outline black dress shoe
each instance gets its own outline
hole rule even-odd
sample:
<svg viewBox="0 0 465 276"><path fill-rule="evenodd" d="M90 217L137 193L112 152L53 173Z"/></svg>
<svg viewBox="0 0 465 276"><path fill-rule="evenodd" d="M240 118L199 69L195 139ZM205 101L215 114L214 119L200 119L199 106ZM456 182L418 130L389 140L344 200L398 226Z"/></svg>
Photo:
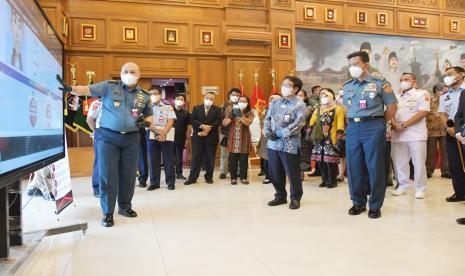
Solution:
<svg viewBox="0 0 465 276"><path fill-rule="evenodd" d="M265 178L265 181L264 179L263 184L270 184L271 182L271 180L267 178Z"/></svg>
<svg viewBox="0 0 465 276"><path fill-rule="evenodd" d="M264 171L260 171L258 175L258 176L262 176L266 174L265 173Z"/></svg>
<svg viewBox="0 0 465 276"><path fill-rule="evenodd" d="M452 178L450 174L445 174L441 175L442 178L451 179Z"/></svg>
<svg viewBox="0 0 465 276"><path fill-rule="evenodd" d="M457 223L461 225L465 225L465 218L458 218L456 221Z"/></svg>
<svg viewBox="0 0 465 276"><path fill-rule="evenodd" d="M193 180L188 180L184 182L184 185L189 185L194 184L197 182Z"/></svg>
<svg viewBox="0 0 465 276"><path fill-rule="evenodd" d="M113 214L105 214L101 222L104 227L112 227L114 225Z"/></svg>
<svg viewBox="0 0 465 276"><path fill-rule="evenodd" d="M142 188L148 187L147 186L147 184L145 183L139 183L139 187Z"/></svg>
<svg viewBox="0 0 465 276"><path fill-rule="evenodd" d="M269 207L270 206L276 206L284 204L287 204L287 200L285 199L279 199L275 198L275 199L267 203Z"/></svg>
<svg viewBox="0 0 465 276"><path fill-rule="evenodd" d="M446 201L449 202L458 202L465 201L465 196L458 196L455 194L454 194L451 196L446 198Z"/></svg>
<svg viewBox="0 0 465 276"><path fill-rule="evenodd" d="M324 182L323 182L319 184L319 187L325 187L328 185Z"/></svg>
<svg viewBox="0 0 465 276"><path fill-rule="evenodd" d="M221 179L226 179L226 174L225 173L221 173L219 177Z"/></svg>
<svg viewBox="0 0 465 276"><path fill-rule="evenodd" d="M213 184L214 183L213 180L209 179L205 181L207 182L205 183L209 184Z"/></svg>
<svg viewBox="0 0 465 276"><path fill-rule="evenodd" d="M357 205L353 205L349 210L348 214L351 215L359 215L364 212L366 211L366 207L364 206Z"/></svg>
<svg viewBox="0 0 465 276"><path fill-rule="evenodd" d="M169 185L168 188L168 190L175 190L175 186L173 185Z"/></svg>
<svg viewBox="0 0 465 276"><path fill-rule="evenodd" d="M237 185L237 179L232 179L231 181L231 185Z"/></svg>
<svg viewBox="0 0 465 276"><path fill-rule="evenodd" d="M176 179L181 180L187 180L187 178L182 175L177 175Z"/></svg>
<svg viewBox="0 0 465 276"><path fill-rule="evenodd" d="M337 187L337 184L335 183L331 184L327 184L326 187L329 189Z"/></svg>
<svg viewBox="0 0 465 276"><path fill-rule="evenodd" d="M296 210L294 209L299 209L300 207L300 201L296 200L291 200L291 202L289 206L289 209Z"/></svg>
<svg viewBox="0 0 465 276"><path fill-rule="evenodd" d="M98 191L94 191L93 196L97 198L100 198L100 192Z"/></svg>
<svg viewBox="0 0 465 276"><path fill-rule="evenodd" d="M151 185L146 189L149 191L155 190L160 188L160 186Z"/></svg>
<svg viewBox="0 0 465 276"><path fill-rule="evenodd" d="M374 219L380 218L381 216L381 210L379 209L370 209L368 212L368 217Z"/></svg>
<svg viewBox="0 0 465 276"><path fill-rule="evenodd" d="M393 183L392 179L389 179L387 183L387 186L394 186Z"/></svg>
<svg viewBox="0 0 465 276"><path fill-rule="evenodd" d="M137 213L133 210L132 209L128 209L124 210L120 209L118 210L118 214L123 215L123 216L132 218L137 217Z"/></svg>

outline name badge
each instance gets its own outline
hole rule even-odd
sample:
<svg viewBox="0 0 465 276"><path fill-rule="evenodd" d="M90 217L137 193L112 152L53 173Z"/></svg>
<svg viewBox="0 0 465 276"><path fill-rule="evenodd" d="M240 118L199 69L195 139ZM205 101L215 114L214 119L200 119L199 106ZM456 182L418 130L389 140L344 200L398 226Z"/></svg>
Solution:
<svg viewBox="0 0 465 276"><path fill-rule="evenodd" d="M131 111L132 116L133 118L137 118L138 116L138 110L135 108L134 107Z"/></svg>
<svg viewBox="0 0 465 276"><path fill-rule="evenodd" d="M359 105L359 107L362 111L362 109L366 109L367 107L367 101L365 100L360 100Z"/></svg>
<svg viewBox="0 0 465 276"><path fill-rule="evenodd" d="M290 116L291 118L290 114L285 114L283 120L285 123L289 123L290 121Z"/></svg>
<svg viewBox="0 0 465 276"><path fill-rule="evenodd" d="M285 109L286 107L287 109L287 105L283 104L282 106L281 104L281 108Z"/></svg>
<svg viewBox="0 0 465 276"><path fill-rule="evenodd" d="M365 86L364 91L370 92L373 92L377 90L377 87L375 83L369 83Z"/></svg>

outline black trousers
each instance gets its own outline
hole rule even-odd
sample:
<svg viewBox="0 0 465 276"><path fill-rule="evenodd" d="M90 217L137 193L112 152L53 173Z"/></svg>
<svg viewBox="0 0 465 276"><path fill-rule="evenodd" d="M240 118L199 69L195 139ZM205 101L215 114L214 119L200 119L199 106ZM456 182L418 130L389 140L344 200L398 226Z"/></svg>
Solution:
<svg viewBox="0 0 465 276"><path fill-rule="evenodd" d="M445 144L448 158L449 169L452 177L453 188L457 197L465 196L465 174L460 156L459 149L459 145L456 138L451 136L448 133L446 136L446 140Z"/></svg>
<svg viewBox="0 0 465 276"><path fill-rule="evenodd" d="M338 164L333 163L319 162L318 161L318 166L319 166L322 179L324 183L332 185L336 184L337 179L338 168Z"/></svg>
<svg viewBox="0 0 465 276"><path fill-rule="evenodd" d="M191 167L190 171L189 180L194 181L198 179L203 164L206 170L205 177L206 180L213 180L213 174L217 145L217 143L206 143L202 141L192 141L192 150Z"/></svg>
<svg viewBox="0 0 465 276"><path fill-rule="evenodd" d="M238 175L238 166L240 167L239 172L240 170L240 179L243 180L247 179L248 169L248 164L249 154L237 153L231 153L230 151L228 159L229 169L229 170L231 177L232 180L237 179Z"/></svg>
<svg viewBox="0 0 465 276"><path fill-rule="evenodd" d="M183 159L184 143L180 144L176 144L175 142L174 146L174 150L176 158L175 164L176 170L176 175L179 176L183 174Z"/></svg>
<svg viewBox="0 0 465 276"><path fill-rule="evenodd" d="M276 192L274 197L280 199L287 199L286 182L286 174L288 178L290 183L290 196L291 200L296 200L300 201L303 194L301 174L300 165L300 153L294 154L268 149L268 156L270 179L272 182Z"/></svg>
<svg viewBox="0 0 465 276"><path fill-rule="evenodd" d="M140 150L138 162L138 170L139 174L138 179L139 183L144 184L145 184L147 180L149 175L148 170L148 157L147 152L148 154L146 136L146 130L141 128L140 133Z"/></svg>

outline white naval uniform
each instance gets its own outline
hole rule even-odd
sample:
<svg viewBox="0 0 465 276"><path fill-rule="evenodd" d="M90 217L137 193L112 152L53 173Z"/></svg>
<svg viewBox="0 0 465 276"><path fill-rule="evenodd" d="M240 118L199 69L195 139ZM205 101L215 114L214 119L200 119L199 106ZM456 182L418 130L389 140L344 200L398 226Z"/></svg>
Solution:
<svg viewBox="0 0 465 276"><path fill-rule="evenodd" d="M409 184L410 169L409 162L411 158L414 166L414 184L417 192L425 192L427 176L425 163L427 154L427 131L426 120L424 117L422 120L400 132L392 130L392 149L391 153L397 176L399 183L399 188L406 190ZM396 114L396 121L400 124L407 121L420 111L430 111L430 94L426 91L413 88L403 93L396 95L398 102L398 110Z"/></svg>

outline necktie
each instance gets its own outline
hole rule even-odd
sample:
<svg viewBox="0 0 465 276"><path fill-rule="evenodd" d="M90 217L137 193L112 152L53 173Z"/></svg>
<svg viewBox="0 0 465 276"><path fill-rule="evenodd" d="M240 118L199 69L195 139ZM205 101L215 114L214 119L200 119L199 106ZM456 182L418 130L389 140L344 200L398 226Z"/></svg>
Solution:
<svg viewBox="0 0 465 276"><path fill-rule="evenodd" d="M209 108L211 107L206 106L205 109L205 114L207 117L209 110Z"/></svg>

